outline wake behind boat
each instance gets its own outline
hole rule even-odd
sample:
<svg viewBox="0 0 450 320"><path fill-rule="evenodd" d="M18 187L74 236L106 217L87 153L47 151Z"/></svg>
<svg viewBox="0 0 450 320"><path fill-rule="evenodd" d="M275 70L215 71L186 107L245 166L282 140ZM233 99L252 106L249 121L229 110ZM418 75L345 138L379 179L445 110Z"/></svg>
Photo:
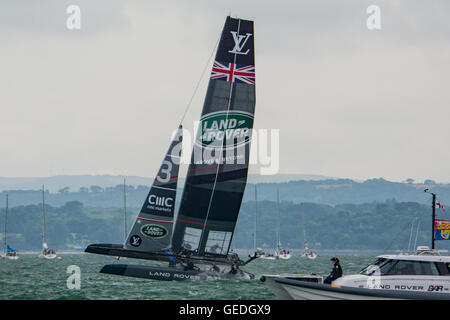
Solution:
<svg viewBox="0 0 450 320"><path fill-rule="evenodd" d="M147 278L159 280L194 279L204 279L200 274L222 278L246 278L251 276L238 268L258 257L256 253L245 262L235 253L230 252L231 243L243 196L247 181L251 135L255 106L254 37L252 21L227 17L220 39L208 87L195 142L177 217L174 220L174 211L181 151L182 131L181 123L173 138L154 182L133 227L123 245L109 244L91 244L86 248L85 252L115 256L169 262L169 268L154 266L106 265L102 270L103 273ZM218 265L228 266L228 270L219 269Z"/></svg>

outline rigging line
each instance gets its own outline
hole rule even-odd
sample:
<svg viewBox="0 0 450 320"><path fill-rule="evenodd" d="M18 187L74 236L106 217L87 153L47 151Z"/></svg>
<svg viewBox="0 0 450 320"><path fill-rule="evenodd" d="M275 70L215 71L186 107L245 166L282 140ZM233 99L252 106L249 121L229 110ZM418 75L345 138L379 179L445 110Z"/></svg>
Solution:
<svg viewBox="0 0 450 320"><path fill-rule="evenodd" d="M414 248L417 248L417 241L420 225L420 220L418 220L418 222L417 226L415 239Z"/></svg>
<svg viewBox="0 0 450 320"><path fill-rule="evenodd" d="M213 186L209 202L205 222L200 239L199 245L200 244L201 245L204 236L206 225L206 223L208 220L211 206L215 188L216 188L217 179L221 161L223 160L223 146L225 142L226 139L223 139L223 140L221 148L219 155L220 159L221 159L217 165L217 166L214 183ZM231 81L230 87L229 102L228 100L227 112L226 114L225 123L227 123L229 114L229 112L231 105L234 82ZM237 53L235 51L233 60L234 66L236 63ZM240 28L240 18L238 21L238 26L237 33L239 36ZM231 240L233 239L230 239L229 247L231 244ZM226 130L225 128L224 131Z"/></svg>
<svg viewBox="0 0 450 320"><path fill-rule="evenodd" d="M182 117L180 121L180 125L182 124L187 113L190 108L190 107L198 89L206 71L207 70L211 60L221 38L221 36L219 36L209 57L204 67L200 77L197 83L193 93L186 107Z"/></svg>
<svg viewBox="0 0 450 320"><path fill-rule="evenodd" d="M418 218L419 215L423 213L422 212L418 212L415 216L413 216L411 220L406 224L405 224L401 230L403 230L404 231L409 224L413 223L413 220L417 218ZM384 254L392 245L395 240L399 237L402 232L399 232L390 243L383 251Z"/></svg>
<svg viewBox="0 0 450 320"><path fill-rule="evenodd" d="M413 230L415 219L414 219L411 224L411 228L408 244L408 252L410 252L410 248L412 237Z"/></svg>

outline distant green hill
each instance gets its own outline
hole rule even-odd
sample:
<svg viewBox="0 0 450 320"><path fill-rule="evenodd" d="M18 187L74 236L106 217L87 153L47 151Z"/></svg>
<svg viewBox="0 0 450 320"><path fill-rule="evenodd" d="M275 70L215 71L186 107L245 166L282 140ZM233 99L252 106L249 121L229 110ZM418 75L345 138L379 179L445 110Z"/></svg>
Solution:
<svg viewBox="0 0 450 320"><path fill-rule="evenodd" d="M306 238L311 248L320 250L331 249L367 250L372 249L406 249L414 246L418 225L417 245L429 245L431 232L431 213L430 206L412 202L400 202L390 200L382 202L373 202L361 204L347 204L331 205L311 203L295 203L291 201L281 201L280 208L281 243L287 248L303 248L303 225L306 232ZM111 243L123 243L123 208L103 208L85 207L81 202L73 201L57 207L46 205L49 242L50 246L60 250L65 249L84 248L90 243L106 242ZM8 219L9 243L12 247L22 250L39 250L41 246L41 207L36 205L10 207ZM272 248L276 245L276 227L277 206L276 202L264 200L258 203L257 247ZM243 202L233 241L233 248L252 248L255 212L255 202ZM129 208L127 227L131 228L139 208ZM450 249L450 241L439 241L438 248ZM3 225L5 209L0 209L0 224ZM438 210L438 217L447 218L445 212Z"/></svg>
<svg viewBox="0 0 450 320"><path fill-rule="evenodd" d="M276 200L276 190L279 189L280 199L297 203L308 202L332 205L349 203L360 204L374 201L381 202L394 199L400 202L412 201L425 204L430 202L430 196L423 193L424 188L428 188L437 194L442 203L450 203L450 184L436 184L431 181L427 184L404 183L392 182L382 179L372 179L362 182L358 182L348 179L329 179L327 180L301 180L273 183L258 183L258 200ZM98 185L90 185L74 190L64 187L55 192L46 192L46 202L54 206L61 206L70 201L81 201L85 206L96 207L123 207L123 184L103 187ZM0 192L0 208L2 204L2 199L6 199L4 194L9 193L10 205L15 206L20 205L39 204L43 199L39 188L32 190L17 190L12 188ZM132 207L140 207L146 197L149 190L149 185L135 185L127 184L127 204ZM249 183L244 194L244 202L254 200L255 184ZM182 191L183 184L182 181L179 185L179 192Z"/></svg>

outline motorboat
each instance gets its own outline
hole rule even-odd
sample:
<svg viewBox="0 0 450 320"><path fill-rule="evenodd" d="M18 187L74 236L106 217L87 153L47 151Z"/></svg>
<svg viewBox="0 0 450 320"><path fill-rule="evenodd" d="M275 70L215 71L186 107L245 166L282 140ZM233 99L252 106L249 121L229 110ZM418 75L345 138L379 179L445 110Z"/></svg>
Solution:
<svg viewBox="0 0 450 320"><path fill-rule="evenodd" d="M349 299L353 300L394 299L441 299L450 300L450 256L441 254L435 247L435 241L441 232L450 230L450 221L443 220L435 221L435 196L433 193L433 227L432 248L425 246L419 246L414 254L379 255L375 262L364 268L357 274L343 276L335 280L330 284L323 284L323 278L313 275L264 275L259 279L266 283L269 289L280 299L310 300Z"/></svg>
<svg viewBox="0 0 450 320"><path fill-rule="evenodd" d="M266 283L271 291L275 293L278 299L310 300L347 299L357 300L376 299L450 299L450 256L441 256L437 250L432 250L427 247L418 247L417 252L413 254L385 255L378 256L375 262L364 268L360 273L341 277L329 284L323 284L323 278L316 275L265 275L260 279Z"/></svg>
<svg viewBox="0 0 450 320"><path fill-rule="evenodd" d="M311 259L315 259L317 257L317 253L313 251L312 251L307 247L305 247L305 249L303 253L302 252L301 257L305 257Z"/></svg>
<svg viewBox="0 0 450 320"><path fill-rule="evenodd" d="M275 254L276 258L281 259L282 259L286 260L291 258L292 256L291 252L288 250L282 249L278 249Z"/></svg>

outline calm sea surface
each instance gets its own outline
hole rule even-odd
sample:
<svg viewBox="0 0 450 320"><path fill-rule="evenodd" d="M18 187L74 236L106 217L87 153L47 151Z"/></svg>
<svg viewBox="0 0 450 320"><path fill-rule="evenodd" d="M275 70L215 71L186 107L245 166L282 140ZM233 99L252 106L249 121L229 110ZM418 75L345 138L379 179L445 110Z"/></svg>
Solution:
<svg viewBox="0 0 450 320"><path fill-rule="evenodd" d="M113 257L102 256L90 254L59 254L57 259L51 260L39 259L36 254L21 254L18 260L0 259L0 299L4 300L19 299L30 299L34 300L49 299L105 299L186 300L209 299L226 300L263 300L276 298L258 278L263 274L296 273L314 273L326 276L330 273L332 266L330 262L331 255L320 255L314 260L302 258L297 254L289 260L270 260L256 259L242 269L256 275L255 280L219 280L196 282L158 281L103 274L98 272L103 265L113 263L128 264L154 265L158 262L129 259L122 259L118 261ZM375 255L347 255L337 255L340 259L345 274L356 273L375 259ZM66 273L71 265L79 266L81 273L81 289L68 289L67 280L72 273ZM240 255L244 259L246 255Z"/></svg>

